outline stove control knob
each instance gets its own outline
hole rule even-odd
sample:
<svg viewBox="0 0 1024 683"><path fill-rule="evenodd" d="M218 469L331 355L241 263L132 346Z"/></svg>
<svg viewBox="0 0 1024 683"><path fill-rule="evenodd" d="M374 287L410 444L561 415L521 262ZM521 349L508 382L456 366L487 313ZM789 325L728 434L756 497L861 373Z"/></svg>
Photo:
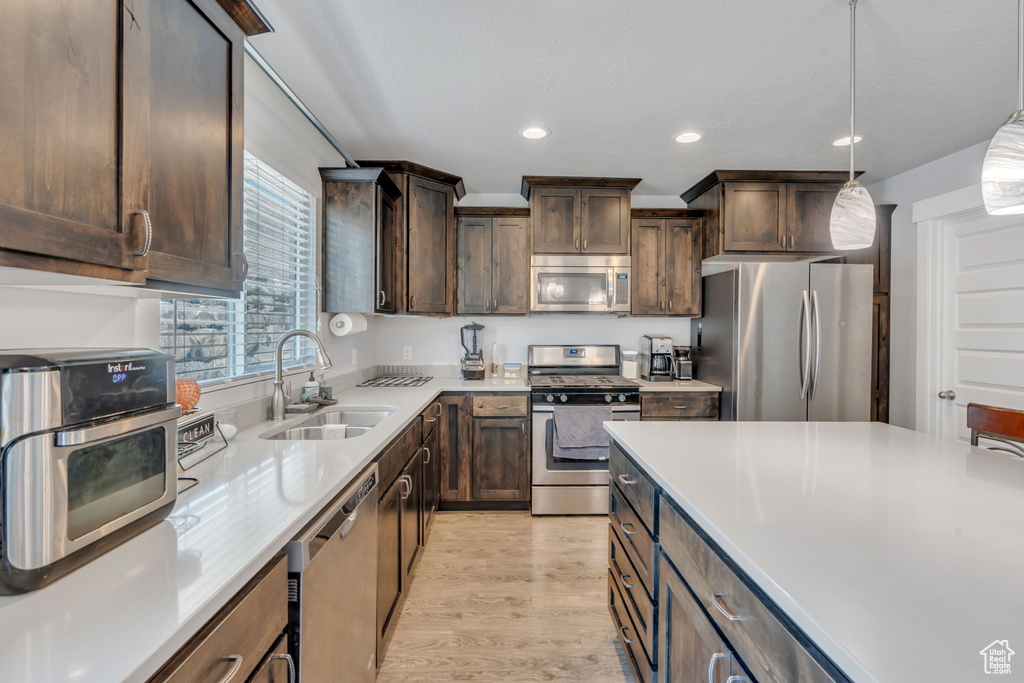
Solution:
<svg viewBox="0 0 1024 683"><path fill-rule="evenodd" d="M610 403L612 401L612 397L611 394L607 394L605 397L606 402Z"/></svg>
<svg viewBox="0 0 1024 683"><path fill-rule="evenodd" d="M554 401L554 396L550 394L546 396L546 400L550 403Z"/></svg>
<svg viewBox="0 0 1024 683"><path fill-rule="evenodd" d="M565 403L568 399L567 395L563 394L560 397L561 402Z"/></svg>
<svg viewBox="0 0 1024 683"><path fill-rule="evenodd" d="M623 394L621 394L618 396L618 400L621 402L625 402L626 398L627 397Z"/></svg>

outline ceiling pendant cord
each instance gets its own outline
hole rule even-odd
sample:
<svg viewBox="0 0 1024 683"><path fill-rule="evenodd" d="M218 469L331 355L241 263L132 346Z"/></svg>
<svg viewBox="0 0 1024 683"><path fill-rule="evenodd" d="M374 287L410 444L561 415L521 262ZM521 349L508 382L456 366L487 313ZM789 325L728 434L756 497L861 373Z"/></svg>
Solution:
<svg viewBox="0 0 1024 683"><path fill-rule="evenodd" d="M1017 114L1019 115L1024 109L1024 0L1018 0L1018 83Z"/></svg>
<svg viewBox="0 0 1024 683"><path fill-rule="evenodd" d="M850 103L850 181L855 180L855 172L854 149L856 142L855 134L856 74L856 10L857 0L850 0L851 21L850 56L850 80L851 84ZM1019 0L1023 4L1024 0Z"/></svg>

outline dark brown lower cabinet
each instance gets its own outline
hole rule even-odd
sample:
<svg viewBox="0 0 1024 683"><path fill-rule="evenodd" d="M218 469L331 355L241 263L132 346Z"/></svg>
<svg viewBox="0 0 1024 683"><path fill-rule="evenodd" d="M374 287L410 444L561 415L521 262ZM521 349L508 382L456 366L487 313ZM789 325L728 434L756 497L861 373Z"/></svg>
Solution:
<svg viewBox="0 0 1024 683"><path fill-rule="evenodd" d="M469 397L464 395L440 396L441 415L438 427L439 441L439 472L440 498L441 502L458 501L468 501L470 497L469 454L472 436L471 431L471 419L469 413Z"/></svg>
<svg viewBox="0 0 1024 683"><path fill-rule="evenodd" d="M400 543L402 522L400 496L403 490L401 479L395 481L379 500L378 509L378 552L377 575L377 654L378 666L383 657L387 637L392 630L402 592L402 556Z"/></svg>
<svg viewBox="0 0 1024 683"><path fill-rule="evenodd" d="M423 514L421 538L423 545L425 545L440 499L439 464L439 431L435 428L425 437L423 445L423 499L422 504Z"/></svg>
<svg viewBox="0 0 1024 683"><path fill-rule="evenodd" d="M471 465L471 499L476 500L528 501L530 497L529 452L529 435L530 427L528 418L473 418L473 439Z"/></svg>
<svg viewBox="0 0 1024 683"><path fill-rule="evenodd" d="M745 676L734 654L721 637L695 600L687 586L663 553L660 558L660 661L659 665L660 679L666 683L688 683L706 680L715 683L725 683L732 676Z"/></svg>
<svg viewBox="0 0 1024 683"><path fill-rule="evenodd" d="M423 512L422 508L423 464L423 454L421 449L413 457L404 469L397 482L405 488L400 494L401 508L401 523L400 540L402 560L403 591L410 581L414 566L419 557Z"/></svg>

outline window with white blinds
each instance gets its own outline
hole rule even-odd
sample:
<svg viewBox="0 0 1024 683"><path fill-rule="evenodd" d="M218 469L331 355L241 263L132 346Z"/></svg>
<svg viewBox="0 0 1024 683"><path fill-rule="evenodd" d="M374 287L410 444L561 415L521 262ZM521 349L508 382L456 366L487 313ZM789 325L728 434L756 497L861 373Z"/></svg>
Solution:
<svg viewBox="0 0 1024 683"><path fill-rule="evenodd" d="M243 248L249 265L241 300L206 299L200 298L161 301L161 348L177 357L177 375L202 381L222 380L273 372L276 341L284 332L299 328L313 331L316 323L316 230L315 197L251 155L245 154L243 203L244 207ZM302 366L313 363L314 351L310 340L299 338L289 342L284 351L285 367Z"/></svg>

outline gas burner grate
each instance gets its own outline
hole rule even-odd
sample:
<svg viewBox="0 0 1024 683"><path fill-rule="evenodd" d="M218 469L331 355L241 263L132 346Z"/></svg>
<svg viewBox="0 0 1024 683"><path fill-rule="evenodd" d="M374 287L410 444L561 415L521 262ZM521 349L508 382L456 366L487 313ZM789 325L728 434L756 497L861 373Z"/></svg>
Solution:
<svg viewBox="0 0 1024 683"><path fill-rule="evenodd" d="M358 385L360 387L372 387L376 388L383 387L417 387L422 386L433 378L429 376L389 375L375 377Z"/></svg>

